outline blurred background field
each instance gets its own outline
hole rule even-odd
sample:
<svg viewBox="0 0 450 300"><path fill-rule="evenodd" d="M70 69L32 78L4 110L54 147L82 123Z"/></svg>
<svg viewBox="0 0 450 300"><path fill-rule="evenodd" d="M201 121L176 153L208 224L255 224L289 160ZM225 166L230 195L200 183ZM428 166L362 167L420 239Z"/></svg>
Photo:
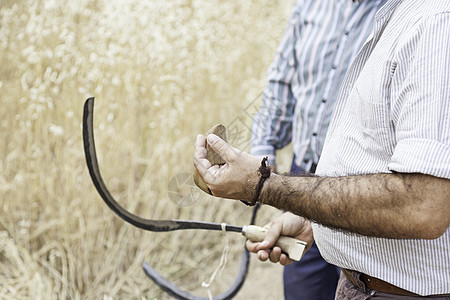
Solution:
<svg viewBox="0 0 450 300"><path fill-rule="evenodd" d="M221 232L185 231L166 233L144 232L118 219L104 204L91 183L84 159L81 131L82 106L88 96L96 96L94 125L100 166L106 183L115 197L128 209L146 218L203 220L242 225L249 223L251 209L238 202L217 199L201 194L194 203L180 204L170 197L169 184L177 176L192 173L192 150L196 134L204 132L217 123L228 126L230 143L247 151L251 118L259 104L267 70L288 20L294 0L247 0L243 1L195 0L119 0L115 1L97 0L62 1L58 0L0 0L0 234L0 299L166 299L170 298L144 276L141 265L144 260L180 287L203 296L208 295L200 282L208 280L219 261L226 239ZM258 262L253 255L249 276L237 299L274 299L282 297L281 266ZM213 295L222 292L234 281L245 239L238 234L229 234L231 245L227 267L212 286ZM279 212L264 206L257 220L257 225L263 225Z"/></svg>

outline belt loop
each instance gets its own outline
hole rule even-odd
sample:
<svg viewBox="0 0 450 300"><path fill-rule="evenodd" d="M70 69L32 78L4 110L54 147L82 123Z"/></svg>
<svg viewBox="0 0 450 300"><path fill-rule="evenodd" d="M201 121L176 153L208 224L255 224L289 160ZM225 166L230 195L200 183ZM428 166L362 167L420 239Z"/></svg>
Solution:
<svg viewBox="0 0 450 300"><path fill-rule="evenodd" d="M360 280L360 277L361 273L351 270L341 268L341 270L345 276L354 286L358 288L361 292L366 293L367 291L366 285Z"/></svg>

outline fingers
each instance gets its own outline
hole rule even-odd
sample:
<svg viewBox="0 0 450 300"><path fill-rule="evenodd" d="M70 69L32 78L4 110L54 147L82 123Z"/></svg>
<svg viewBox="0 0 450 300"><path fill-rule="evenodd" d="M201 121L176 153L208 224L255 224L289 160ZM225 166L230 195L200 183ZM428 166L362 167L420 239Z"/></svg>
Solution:
<svg viewBox="0 0 450 300"><path fill-rule="evenodd" d="M268 249L273 247L278 239L280 237L282 228L281 223L277 222L273 221L275 222L272 222L266 234L264 241L259 244L256 248L258 250L263 250Z"/></svg>
<svg viewBox="0 0 450 300"><path fill-rule="evenodd" d="M205 148L206 142L205 138L202 134L198 134L196 139L195 146L197 147L201 147Z"/></svg>
<svg viewBox="0 0 450 300"><path fill-rule="evenodd" d="M270 250L261 250L257 252L257 258L262 261L267 261L270 257L270 255L272 251Z"/></svg>
<svg viewBox="0 0 450 300"><path fill-rule="evenodd" d="M214 134L209 134L207 138L207 141L209 145L217 154L224 159L227 163L235 159L237 151L237 149L236 149L227 143L222 139L216 135Z"/></svg>
<svg viewBox="0 0 450 300"><path fill-rule="evenodd" d="M238 151L216 135L210 133L207 138L208 144L206 145L206 141L204 135L198 135L195 143L194 158L193 162L197 172L213 195L219 197L251 201L253 195L253 191L247 187L257 185L259 179L258 170L260 162L257 158L246 153ZM208 160L209 154L212 150L222 157L225 163L212 165Z"/></svg>
<svg viewBox="0 0 450 300"><path fill-rule="evenodd" d="M210 182L213 178L213 176L209 170L210 167L211 169L211 164L208 160L207 158L206 141L204 136L199 134L197 137L195 145L194 154L194 158L193 162L195 167L200 175L205 181L206 182Z"/></svg>
<svg viewBox="0 0 450 300"><path fill-rule="evenodd" d="M261 243L255 242L251 242L249 239L246 244L247 249L251 252L256 253L259 260L264 261L270 260L273 263L279 263L285 266L295 262L282 252L281 248L274 246L276 242L280 236L283 228L282 223L279 219L275 219L269 224L265 226L269 228L266 234L265 240Z"/></svg>
<svg viewBox="0 0 450 300"><path fill-rule="evenodd" d="M246 248L251 252L256 253L258 252L257 248L260 243L258 242L253 242L249 240L247 240L246 244Z"/></svg>
<svg viewBox="0 0 450 300"><path fill-rule="evenodd" d="M289 258L286 254L282 253L281 249L279 247L275 247L272 249L263 250L255 251L256 255L259 260L264 261L270 260L270 262L275 263L279 263L282 265L286 266L294 262L294 261ZM250 246L248 241L247 244L247 249L253 253L252 249L256 249L251 245ZM252 243L255 244L259 244L257 243Z"/></svg>
<svg viewBox="0 0 450 300"><path fill-rule="evenodd" d="M196 140L194 150L194 163L195 161L195 160L204 159L206 159L207 155L206 147L206 141L204 136L200 134L198 134Z"/></svg>
<svg viewBox="0 0 450 300"><path fill-rule="evenodd" d="M270 262L275 263L279 263L282 265L286 266L294 262L294 261L289 258L285 253L282 253L282 250L278 247L274 247L273 249L269 250L260 250L257 252L257 256L259 260L264 261L270 260Z"/></svg>
<svg viewBox="0 0 450 300"><path fill-rule="evenodd" d="M269 258L272 263L276 263L279 262L280 258L280 257L282 254L281 249L278 247L274 247L270 253Z"/></svg>
<svg viewBox="0 0 450 300"><path fill-rule="evenodd" d="M283 254L280 257L280 258L279 262L284 266L290 265L291 264L295 262L295 261L290 259L287 255Z"/></svg>
<svg viewBox="0 0 450 300"><path fill-rule="evenodd" d="M249 251L257 254L257 258L262 261L266 261L269 260L273 263L279 263L283 265L287 265L293 262L293 261L289 259L287 255L282 252L281 248L274 246L279 236L280 236L281 228L280 224L275 222L276 223L269 224L270 227L263 242L253 242L247 239L246 246Z"/></svg>

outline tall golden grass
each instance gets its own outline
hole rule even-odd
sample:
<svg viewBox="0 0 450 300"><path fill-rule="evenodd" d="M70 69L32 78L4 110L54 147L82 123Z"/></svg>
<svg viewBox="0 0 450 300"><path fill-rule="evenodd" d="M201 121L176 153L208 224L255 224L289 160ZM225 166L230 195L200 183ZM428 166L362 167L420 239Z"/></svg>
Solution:
<svg viewBox="0 0 450 300"><path fill-rule="evenodd" d="M225 242L224 234L219 232L190 231L166 233L145 232L121 221L106 207L92 185L85 165L81 135L82 105L87 96L96 96L95 120L96 144L104 180L116 198L128 209L144 217L159 219L189 219L232 223L242 225L249 222L251 210L240 203L202 195L194 205L183 207L173 202L168 195L168 182L177 175L192 172L192 150L196 134L218 123L230 126L241 148L245 148L251 116L264 85L265 74L287 22L293 1L255 0L238 1L200 0L141 1L135 0L82 0L76 1L0 0L0 135L2 143L0 150L0 299L164 299L169 298L143 274L140 266L144 260L182 288L204 296L208 294L200 286L216 268ZM270 286L274 281L273 267L266 264L265 272L251 272L243 290L237 298L246 299L257 296L280 295L281 285ZM230 234L231 247L224 275L211 287L214 294L222 292L232 281L237 269L244 240L240 235ZM276 211L265 207L257 221L259 225L265 224Z"/></svg>

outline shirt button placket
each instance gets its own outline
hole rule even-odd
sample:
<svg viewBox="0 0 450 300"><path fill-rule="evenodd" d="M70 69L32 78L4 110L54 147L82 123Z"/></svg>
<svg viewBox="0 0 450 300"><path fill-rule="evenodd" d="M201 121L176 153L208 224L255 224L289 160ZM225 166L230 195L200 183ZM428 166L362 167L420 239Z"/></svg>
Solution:
<svg viewBox="0 0 450 300"><path fill-rule="evenodd" d="M295 62L294 58L290 58L288 62L288 63L290 67L294 67L295 63Z"/></svg>

